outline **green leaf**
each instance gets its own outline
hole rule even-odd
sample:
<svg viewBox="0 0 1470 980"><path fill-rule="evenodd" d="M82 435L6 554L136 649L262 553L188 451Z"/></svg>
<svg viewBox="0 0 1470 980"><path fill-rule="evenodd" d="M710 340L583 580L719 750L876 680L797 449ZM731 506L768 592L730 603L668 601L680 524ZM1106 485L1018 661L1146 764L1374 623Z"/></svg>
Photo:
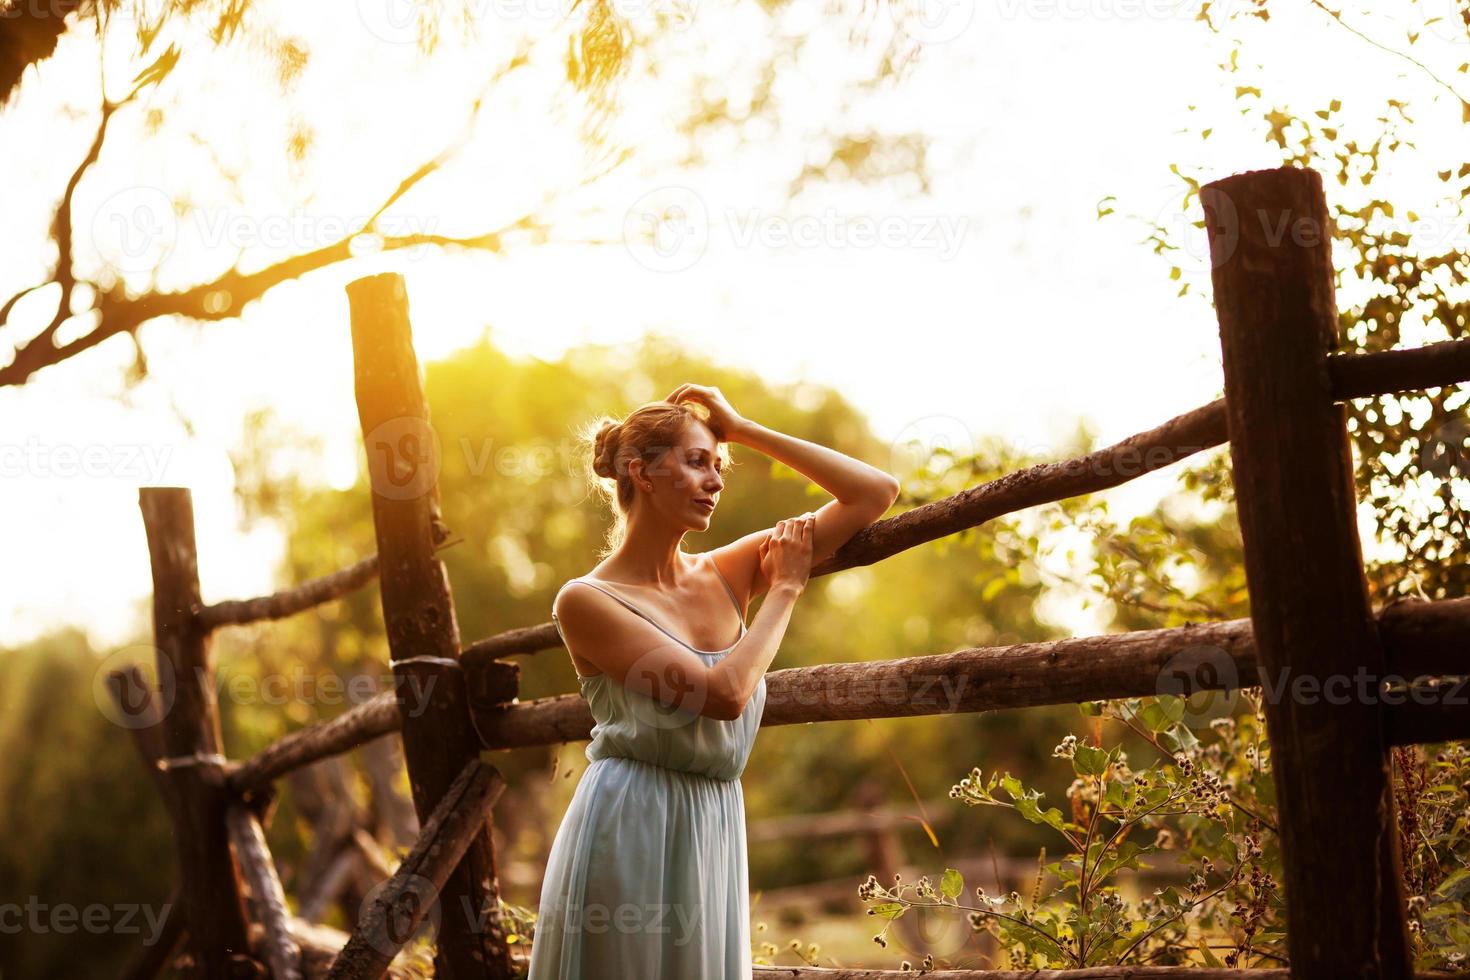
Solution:
<svg viewBox="0 0 1470 980"><path fill-rule="evenodd" d="M902 903L894 902L885 902L875 906L870 911L871 913L891 920L896 919L902 915L905 907Z"/></svg>
<svg viewBox="0 0 1470 980"><path fill-rule="evenodd" d="M1074 770L1080 776L1100 776L1106 769L1109 762L1109 755L1105 750L1083 744L1077 744L1072 762Z"/></svg>
<svg viewBox="0 0 1470 980"><path fill-rule="evenodd" d="M964 882L962 874L958 870L951 868L946 868L943 873L940 884L940 892L945 898L952 899L957 898L964 890Z"/></svg>
<svg viewBox="0 0 1470 980"><path fill-rule="evenodd" d="M1156 733L1165 731L1182 719L1184 714L1184 701L1180 698L1167 695L1160 695L1154 701L1143 707L1139 717L1150 731Z"/></svg>
<svg viewBox="0 0 1470 980"><path fill-rule="evenodd" d="M1098 865L1097 880L1103 880L1120 868L1139 870L1138 857L1143 854L1151 853L1156 849L1151 845L1141 846L1131 841L1123 841L1110 853L1105 855Z"/></svg>

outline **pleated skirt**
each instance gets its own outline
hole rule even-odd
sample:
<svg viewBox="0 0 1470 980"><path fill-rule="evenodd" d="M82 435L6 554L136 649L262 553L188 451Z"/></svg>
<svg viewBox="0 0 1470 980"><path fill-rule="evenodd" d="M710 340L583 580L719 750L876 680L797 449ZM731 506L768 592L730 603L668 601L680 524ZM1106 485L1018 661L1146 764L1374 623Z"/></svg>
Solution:
<svg viewBox="0 0 1470 980"><path fill-rule="evenodd" d="M727 780L672 769L631 758L609 757L594 759L585 770L553 842L544 879L527 980L747 980L751 975L748 869L743 791L739 779Z"/></svg>

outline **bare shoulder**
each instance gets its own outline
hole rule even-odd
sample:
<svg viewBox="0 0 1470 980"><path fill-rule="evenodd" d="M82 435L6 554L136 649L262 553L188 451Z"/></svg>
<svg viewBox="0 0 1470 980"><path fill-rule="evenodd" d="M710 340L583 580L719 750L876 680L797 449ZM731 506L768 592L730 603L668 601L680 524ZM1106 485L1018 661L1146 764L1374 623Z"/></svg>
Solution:
<svg viewBox="0 0 1470 980"><path fill-rule="evenodd" d="M613 617L609 599L599 594L596 588L578 580L570 580L563 585L554 598L552 606L553 612L564 632L571 626L578 633L586 632L585 627L605 626Z"/></svg>

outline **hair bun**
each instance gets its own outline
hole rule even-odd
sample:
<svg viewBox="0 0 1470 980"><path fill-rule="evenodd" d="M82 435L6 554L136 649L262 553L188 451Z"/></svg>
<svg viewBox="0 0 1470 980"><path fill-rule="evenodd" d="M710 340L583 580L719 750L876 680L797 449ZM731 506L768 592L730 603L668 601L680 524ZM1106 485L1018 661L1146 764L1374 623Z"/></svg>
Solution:
<svg viewBox="0 0 1470 980"><path fill-rule="evenodd" d="M608 421L604 423L596 434L593 452L593 471L597 476L610 479L616 476L615 462L622 428L620 424Z"/></svg>

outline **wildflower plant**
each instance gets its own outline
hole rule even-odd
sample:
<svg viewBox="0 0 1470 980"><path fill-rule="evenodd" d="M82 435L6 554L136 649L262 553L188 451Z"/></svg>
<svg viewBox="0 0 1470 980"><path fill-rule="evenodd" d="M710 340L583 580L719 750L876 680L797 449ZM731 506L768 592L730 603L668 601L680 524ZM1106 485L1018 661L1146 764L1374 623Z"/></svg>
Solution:
<svg viewBox="0 0 1470 980"><path fill-rule="evenodd" d="M1051 753L1073 769L1066 814L1010 773L972 770L949 793L964 805L1007 807L1029 822L1049 827L1065 844L1065 857L1042 865L1033 894L988 895L982 886L968 891L960 871L946 868L936 884L927 877L886 888L871 875L858 891L871 913L888 921L874 940L883 947L888 926L915 907L949 908L967 917L973 931L993 934L1014 968L1078 968L1108 965L1200 965L1230 968L1288 965L1277 816L1266 724L1258 687L1235 691L1234 713L1211 719L1176 696L1091 702L1078 705L1082 715L1119 723L1150 746L1149 764L1134 770L1122 746L1089 745L1068 734ZM1462 970L1470 959L1470 746L1457 742L1394 748L1394 777L1408 921L1415 971ZM1183 880L1132 900L1119 885L1124 872L1150 869L1148 857L1172 851Z"/></svg>
<svg viewBox="0 0 1470 980"><path fill-rule="evenodd" d="M1163 697L1080 704L1083 715L1117 720L1144 739L1158 757L1134 770L1122 746L1089 745L1068 734L1051 754L1071 767L1074 778L1067 793L1069 813L1045 804L1044 794L1009 773L972 770L949 793L965 805L1007 807L1029 822L1048 827L1063 840L1065 857L1042 866L1032 894L989 895L983 887L967 888L960 871L948 867L935 883L925 876L908 886L898 877L890 889L870 875L859 891L871 914L889 920L874 941L885 947L887 927L914 907L950 908L966 916L973 930L992 933L1017 969L1074 968L1121 964L1240 966L1279 965L1285 958L1274 830L1274 806L1263 716L1259 712L1210 724L1202 738L1184 722L1185 704L1181 698ZM1163 850L1175 852L1185 881L1161 887L1137 901L1125 897L1119 874L1147 869L1147 857Z"/></svg>

